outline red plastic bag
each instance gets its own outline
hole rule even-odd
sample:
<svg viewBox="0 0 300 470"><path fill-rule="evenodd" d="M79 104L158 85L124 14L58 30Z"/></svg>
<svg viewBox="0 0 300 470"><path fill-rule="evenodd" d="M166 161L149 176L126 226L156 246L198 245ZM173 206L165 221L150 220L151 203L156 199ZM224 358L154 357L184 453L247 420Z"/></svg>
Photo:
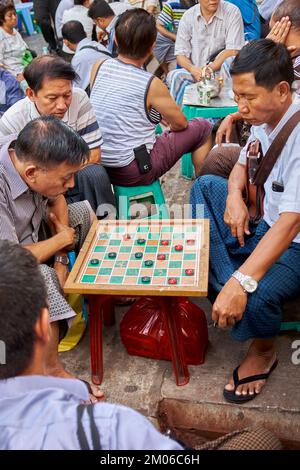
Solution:
<svg viewBox="0 0 300 470"><path fill-rule="evenodd" d="M152 358L154 359L171 360L171 353L169 345L168 338L163 319L160 309L160 305L155 297L149 298L145 297L139 299L127 312L122 319L120 327L120 333L122 341L129 354ZM181 334L180 339L182 342L185 360L187 364L197 365L203 363L208 342L208 333L206 317L203 310L185 298L179 298L176 303L179 309L171 314L176 315L176 321L179 321Z"/></svg>

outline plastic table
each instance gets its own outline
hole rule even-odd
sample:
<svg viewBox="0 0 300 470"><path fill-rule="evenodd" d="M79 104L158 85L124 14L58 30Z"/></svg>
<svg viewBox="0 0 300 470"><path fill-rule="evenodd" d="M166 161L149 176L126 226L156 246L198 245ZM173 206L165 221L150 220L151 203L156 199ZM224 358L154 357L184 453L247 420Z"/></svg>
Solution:
<svg viewBox="0 0 300 470"><path fill-rule="evenodd" d="M29 36L35 33L33 22L32 19L30 12L32 10L33 6L33 2L28 2L26 3L19 3L15 5L16 10L18 17L23 23L25 27L26 32Z"/></svg>

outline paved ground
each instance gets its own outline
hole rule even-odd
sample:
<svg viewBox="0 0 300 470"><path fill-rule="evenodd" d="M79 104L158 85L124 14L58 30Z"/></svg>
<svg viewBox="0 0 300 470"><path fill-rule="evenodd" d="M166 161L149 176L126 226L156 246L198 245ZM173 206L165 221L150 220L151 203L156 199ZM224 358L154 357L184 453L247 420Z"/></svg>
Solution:
<svg viewBox="0 0 300 470"><path fill-rule="evenodd" d="M119 334L119 323L127 308L117 308L117 324L104 329L104 380L102 385L107 400L128 405L143 413L163 428L167 427L176 428L191 443L247 426L261 424L272 430L284 441L287 448L300 448L300 365L292 364L292 343L297 340L300 349L300 334L293 331L280 336L278 340L279 362L278 367L269 380L267 386L260 397L242 406L228 404L223 400L222 389L231 372L241 360L247 346L233 342L228 331L221 331L212 327L210 316L211 305L205 300L193 299L206 311L209 327L209 344L205 364L198 366L190 366L190 383L182 387L176 387L170 363L137 357L129 356L121 342ZM180 165L178 164L161 180L167 203L185 204L188 202L191 183L180 176ZM87 331L85 336L79 345L72 351L62 354L62 359L70 371L83 378L89 379L90 372L89 349L89 335ZM41 52L43 44L39 35L27 39L30 46ZM297 304L292 312L300 309ZM298 357L300 363L300 351Z"/></svg>

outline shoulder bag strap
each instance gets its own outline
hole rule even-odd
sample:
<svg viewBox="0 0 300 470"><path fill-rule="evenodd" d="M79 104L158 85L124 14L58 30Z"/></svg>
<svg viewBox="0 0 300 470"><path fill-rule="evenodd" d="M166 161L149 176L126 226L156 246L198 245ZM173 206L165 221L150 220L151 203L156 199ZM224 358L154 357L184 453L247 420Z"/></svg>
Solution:
<svg viewBox="0 0 300 470"><path fill-rule="evenodd" d="M91 49L104 55L106 55L110 57L112 57L111 53L109 51L99 50L96 46L92 46L86 45L88 46L83 46L80 50L80 51L86 49Z"/></svg>
<svg viewBox="0 0 300 470"><path fill-rule="evenodd" d="M256 186L264 185L275 164L281 153L290 135L294 129L300 121L300 111L297 111L287 122L283 127L279 133L278 133L263 159L255 175L253 182Z"/></svg>
<svg viewBox="0 0 300 470"><path fill-rule="evenodd" d="M100 68L105 61L109 59L104 59L106 60L96 62L93 67L91 74L89 87L90 91L92 90L95 80L98 74Z"/></svg>
<svg viewBox="0 0 300 470"><path fill-rule="evenodd" d="M101 445L100 434L94 418L94 404L86 405L82 404L77 406L77 435L81 451L82 450L101 450ZM87 411L89 418L90 429L92 441L92 448L90 448L83 425L82 420L83 415L85 410Z"/></svg>

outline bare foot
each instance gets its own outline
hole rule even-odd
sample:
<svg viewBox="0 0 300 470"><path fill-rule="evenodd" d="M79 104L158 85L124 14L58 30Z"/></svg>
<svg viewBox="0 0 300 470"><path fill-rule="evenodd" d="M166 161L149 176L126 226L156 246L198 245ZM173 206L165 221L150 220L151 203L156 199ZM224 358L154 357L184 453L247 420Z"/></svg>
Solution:
<svg viewBox="0 0 300 470"><path fill-rule="evenodd" d="M249 376L267 373L275 362L276 360L276 353L274 348L272 345L269 349L263 350L257 348L256 340L254 340L250 347L246 356L238 369L238 375L240 380ZM254 381L244 384L239 385L235 391L235 395L250 395L259 394L266 382L266 380L257 380L259 381ZM235 389L233 377L225 387L225 390L232 391Z"/></svg>
<svg viewBox="0 0 300 470"><path fill-rule="evenodd" d="M90 402L92 403L96 403L99 401L103 401L104 399L104 393L100 388L99 390L98 386L92 383L82 380L83 383L87 386L89 390ZM45 375L48 375L56 377L73 379L77 379L79 378L75 376L64 369L62 365L58 365L54 367L48 367L46 370Z"/></svg>

